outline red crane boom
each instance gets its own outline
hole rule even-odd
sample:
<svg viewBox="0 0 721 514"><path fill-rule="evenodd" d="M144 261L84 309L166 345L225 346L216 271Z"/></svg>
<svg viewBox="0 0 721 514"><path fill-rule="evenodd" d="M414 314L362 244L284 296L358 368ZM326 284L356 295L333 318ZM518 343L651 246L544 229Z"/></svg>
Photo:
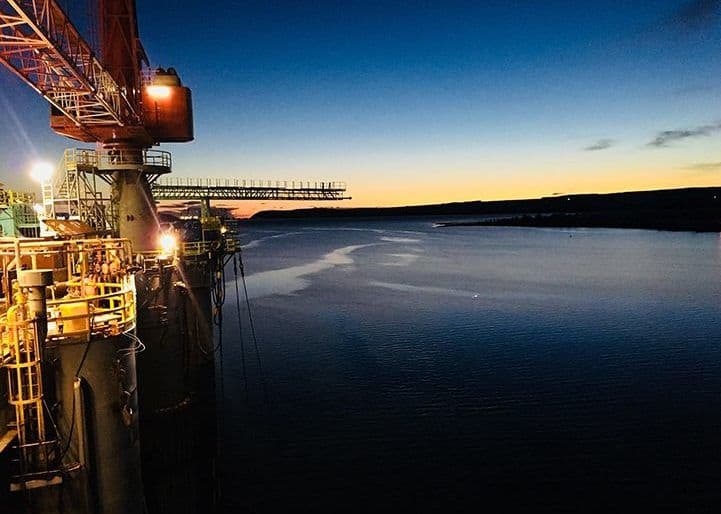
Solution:
<svg viewBox="0 0 721 514"><path fill-rule="evenodd" d="M166 70L158 69L145 84L140 70L147 59L138 36L135 0L99 0L100 60L56 0L0 0L0 62L51 103L50 127L57 133L78 140L97 143L98 162L95 172L113 185L114 202L118 205L117 225L120 235L131 240L136 249L145 250L155 248L158 223L149 182L160 174L171 172L169 160L160 167L146 159L146 148L162 142L185 142L193 139L191 94L172 68Z"/></svg>
<svg viewBox="0 0 721 514"><path fill-rule="evenodd" d="M103 141L113 128L140 124L140 114L125 89L121 88L96 57L94 51L83 38L56 1L52 0L1 0L0 5L0 61L47 100L70 122L67 136L87 141Z"/></svg>
<svg viewBox="0 0 721 514"><path fill-rule="evenodd" d="M0 62L52 104L51 126L57 133L77 140L111 145L117 143L145 148L161 142L182 142L193 140L190 90L181 86L177 75L164 73L158 76L164 94L156 98L149 94L142 81L141 70L147 58L139 39L134 0L101 0L99 12L102 60L98 58L94 50L82 36L56 0L0 0Z"/></svg>

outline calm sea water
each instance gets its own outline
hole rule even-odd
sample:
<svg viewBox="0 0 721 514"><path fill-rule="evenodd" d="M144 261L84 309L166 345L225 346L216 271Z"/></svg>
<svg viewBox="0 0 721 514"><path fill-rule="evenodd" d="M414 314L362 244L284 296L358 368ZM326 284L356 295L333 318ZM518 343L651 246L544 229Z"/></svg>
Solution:
<svg viewBox="0 0 721 514"><path fill-rule="evenodd" d="M249 335L246 307L241 308L243 343L239 339L232 264L228 266L224 334L221 473L226 510L246 508L252 512L333 510L500 510L522 507L529 511L649 509L683 512L717 511L721 503L721 246L719 235L626 230L577 230L480 227L433 228L431 220L267 223L246 226L244 258L260 353L260 365Z"/></svg>

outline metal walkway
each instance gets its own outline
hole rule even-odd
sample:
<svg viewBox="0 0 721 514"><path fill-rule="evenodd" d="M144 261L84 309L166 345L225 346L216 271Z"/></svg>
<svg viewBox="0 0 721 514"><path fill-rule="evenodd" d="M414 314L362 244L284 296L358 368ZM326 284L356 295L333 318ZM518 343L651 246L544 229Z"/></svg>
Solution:
<svg viewBox="0 0 721 514"><path fill-rule="evenodd" d="M152 193L155 200L295 200L334 201L350 199L346 195L346 184L342 182L273 181L230 179L186 178L163 177L151 184Z"/></svg>

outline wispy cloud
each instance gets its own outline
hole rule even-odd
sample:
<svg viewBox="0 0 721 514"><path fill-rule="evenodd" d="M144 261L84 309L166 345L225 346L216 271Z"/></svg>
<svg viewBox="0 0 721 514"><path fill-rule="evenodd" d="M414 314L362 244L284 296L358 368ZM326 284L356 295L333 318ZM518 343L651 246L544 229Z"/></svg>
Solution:
<svg viewBox="0 0 721 514"><path fill-rule="evenodd" d="M666 24L668 27L687 32L694 32L714 25L718 20L721 14L721 0L688 0L682 5L667 19Z"/></svg>
<svg viewBox="0 0 721 514"><path fill-rule="evenodd" d="M670 146L672 143L691 138L706 136L708 136L715 132L721 130L721 123L712 124L704 125L689 129L666 130L658 133L654 139L648 143L648 146L660 148Z"/></svg>
<svg viewBox="0 0 721 514"><path fill-rule="evenodd" d="M721 171L721 162L709 162L705 163L695 163L684 167L684 169L701 172L710 172Z"/></svg>
<svg viewBox="0 0 721 514"><path fill-rule="evenodd" d="M704 95L711 94L717 94L721 91L721 87L717 84L707 84L703 85L698 84L677 88L672 90L672 94L677 97L694 96Z"/></svg>
<svg viewBox="0 0 721 514"><path fill-rule="evenodd" d="M615 141L611 139L601 139L583 149L586 151L598 151L607 149L611 147L615 144Z"/></svg>

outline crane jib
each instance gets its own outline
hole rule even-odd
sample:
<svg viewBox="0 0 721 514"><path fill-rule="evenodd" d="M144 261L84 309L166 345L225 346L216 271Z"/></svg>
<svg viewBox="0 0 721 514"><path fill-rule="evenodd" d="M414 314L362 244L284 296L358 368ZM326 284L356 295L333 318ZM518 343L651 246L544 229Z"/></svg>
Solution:
<svg viewBox="0 0 721 514"><path fill-rule="evenodd" d="M113 126L120 127L140 124L139 110L96 57L95 52L71 22L55 0L0 0L0 62L40 94L75 127L80 129L86 134L85 140L102 140L101 136L95 129L101 126Z"/></svg>

